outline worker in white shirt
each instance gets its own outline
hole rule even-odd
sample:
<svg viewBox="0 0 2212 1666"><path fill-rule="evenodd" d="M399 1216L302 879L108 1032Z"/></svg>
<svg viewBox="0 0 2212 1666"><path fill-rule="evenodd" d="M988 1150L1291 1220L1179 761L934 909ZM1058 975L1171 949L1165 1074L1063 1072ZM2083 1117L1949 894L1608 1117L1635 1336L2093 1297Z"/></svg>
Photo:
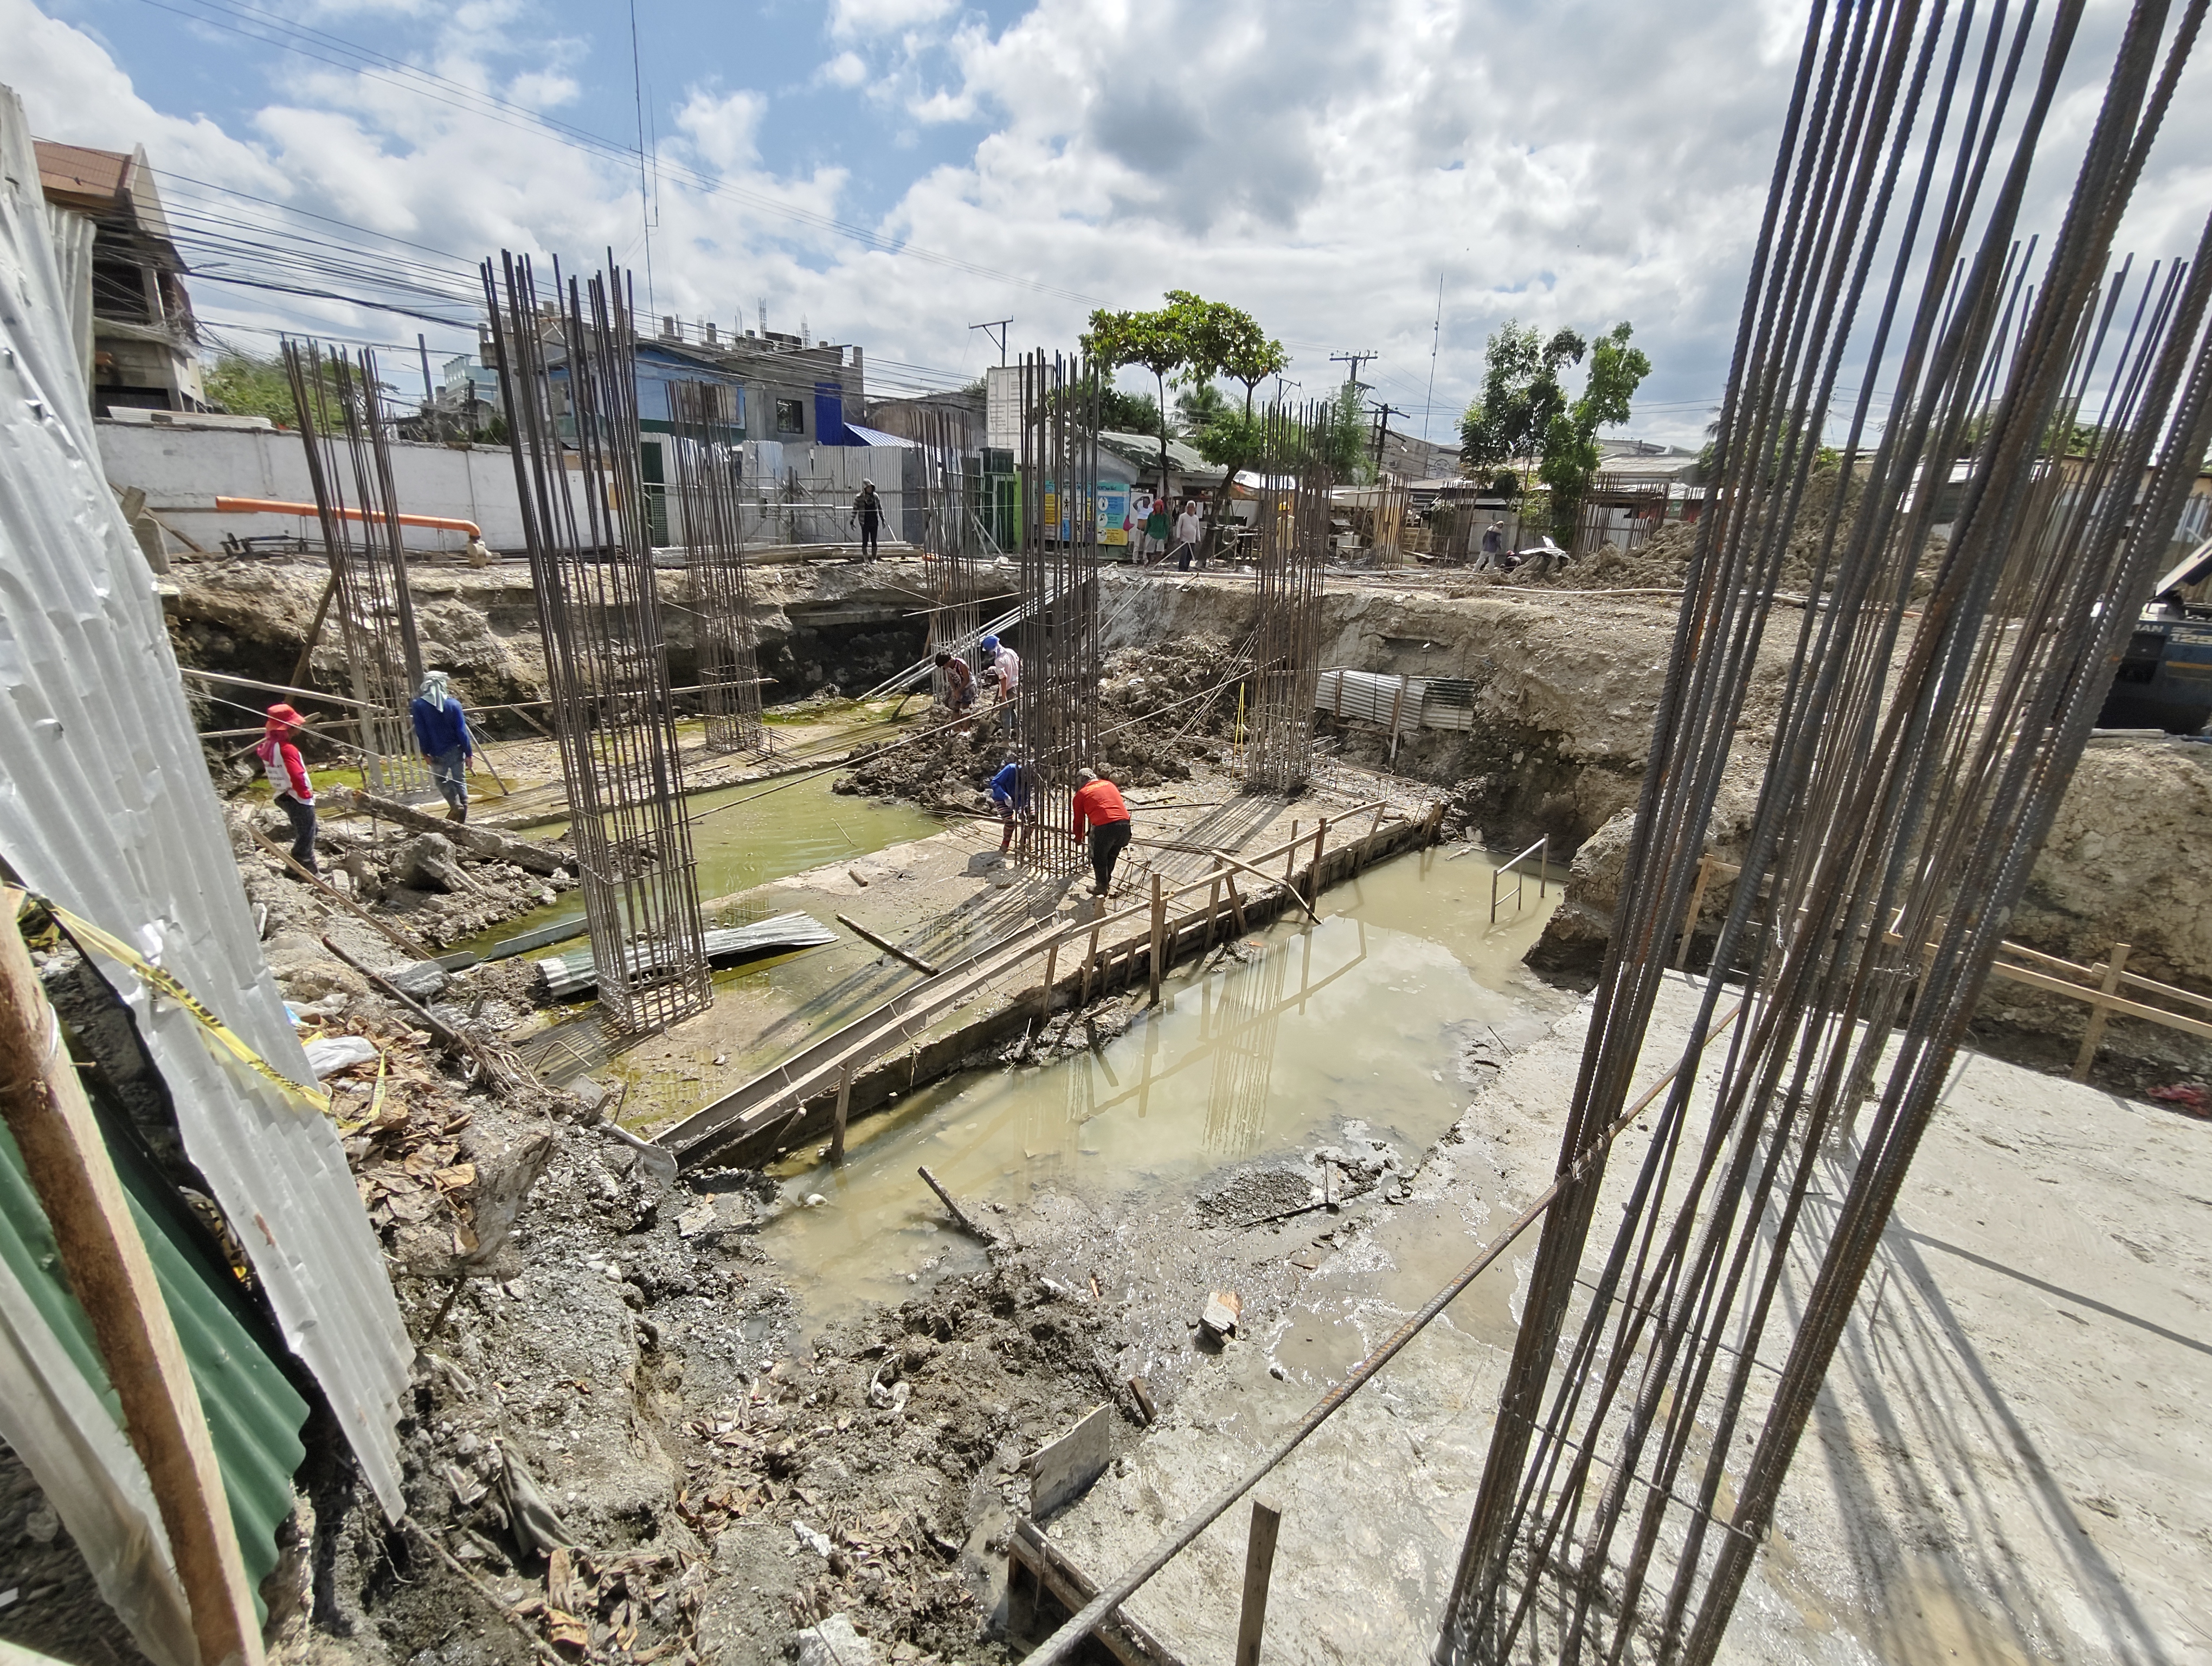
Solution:
<svg viewBox="0 0 2212 1666"><path fill-rule="evenodd" d="M1197 500L1188 500L1174 525L1178 570L1188 571L1194 554L1197 556L1200 569L1204 570L1205 560L1202 544L1204 525Z"/></svg>

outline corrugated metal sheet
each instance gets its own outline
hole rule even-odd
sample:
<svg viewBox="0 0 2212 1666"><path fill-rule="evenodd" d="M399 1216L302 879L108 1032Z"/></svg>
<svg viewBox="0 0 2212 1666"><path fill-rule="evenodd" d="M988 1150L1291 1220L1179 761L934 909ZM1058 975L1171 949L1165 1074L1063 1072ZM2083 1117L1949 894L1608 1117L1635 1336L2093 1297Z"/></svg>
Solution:
<svg viewBox="0 0 2212 1666"><path fill-rule="evenodd" d="M56 1299L51 1237L39 1243L45 1217L17 1166L0 1162L0 1436L23 1459L83 1554L100 1590L156 1666L198 1666L187 1602L173 1570L165 1531L144 1469L118 1426L99 1354Z"/></svg>
<svg viewBox="0 0 2212 1666"><path fill-rule="evenodd" d="M201 1402L249 1581L256 1589L278 1560L275 1531L292 1510L291 1480L305 1453L298 1435L309 1408L234 1314L176 1237L172 1223L126 1159L116 1164ZM22 1170L19 1150L5 1128L0 1128L0 1252L120 1429L121 1409L100 1355L88 1318L66 1284L47 1220Z"/></svg>
<svg viewBox="0 0 2212 1666"><path fill-rule="evenodd" d="M1334 715L1390 726L1394 721L1401 733L1418 727L1452 729L1474 729L1475 684L1462 678L1425 678L1345 670L1328 670L1320 673L1316 687L1316 707Z"/></svg>
<svg viewBox="0 0 2212 1666"><path fill-rule="evenodd" d="M181 690L151 576L105 482L73 348L19 100L0 88L0 849L30 885L112 933L173 973L280 1072L303 1084L313 1079L263 958ZM174 1099L185 1147L237 1228L286 1336L322 1386L382 1505L395 1518L403 1508L394 1426L412 1352L373 1234L331 1126L210 1044L189 1012L154 1000L127 970L101 967L129 1003Z"/></svg>

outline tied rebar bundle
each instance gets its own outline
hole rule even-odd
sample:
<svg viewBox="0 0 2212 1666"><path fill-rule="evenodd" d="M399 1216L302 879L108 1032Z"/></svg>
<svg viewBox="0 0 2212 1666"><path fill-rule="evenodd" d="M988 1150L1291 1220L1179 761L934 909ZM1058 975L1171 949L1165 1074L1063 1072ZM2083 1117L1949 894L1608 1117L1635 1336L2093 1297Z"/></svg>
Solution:
<svg viewBox="0 0 2212 1666"><path fill-rule="evenodd" d="M633 317L626 276L614 268L584 284L556 271L549 298L541 300L530 262L506 254L482 268L514 450L526 540L546 654L550 702L566 781L601 1005L617 1026L629 1033L663 1027L706 1008L712 1000L652 550L639 441Z"/></svg>
<svg viewBox="0 0 2212 1666"><path fill-rule="evenodd" d="M1098 601L1097 453L1099 371L1088 362L1038 351L1024 356L1021 364L1022 440L1017 461L1020 484L1018 579L1025 619L1023 672L1013 702L1013 757L1026 767L1039 827L1023 859L1033 871L1054 876L1078 872L1084 864L1083 848L1073 833L1073 798L1079 769L1097 768L1101 655Z"/></svg>
<svg viewBox="0 0 2212 1666"><path fill-rule="evenodd" d="M695 615L705 743L711 751L769 751L763 716L757 662L757 628L750 601L742 536L743 452L732 408L735 390L721 384L685 380L670 385L678 514L687 555L687 602Z"/></svg>
<svg viewBox="0 0 2212 1666"><path fill-rule="evenodd" d="M1293 795L1304 787L1310 773L1314 745L1323 568L1331 532L1331 488L1334 483L1322 446L1328 408L1313 404L1297 412L1275 404L1262 412L1253 550L1257 605L1247 706L1243 772L1247 789Z"/></svg>
<svg viewBox="0 0 2212 1666"><path fill-rule="evenodd" d="M1513 1359L1435 1657L1440 1662L1711 1662L1771 1523L1784 1479L1996 951L2154 580L2212 431L2212 222L2190 258L2137 271L2112 246L2205 9L2142 0L2128 18L2063 220L2041 249L2018 226L2031 166L2059 145L2052 114L2082 8L1962 9L1905 0L1832 8L1815 0L1754 261L1716 442L1720 477L1699 524L1618 908ZM1620 1119L1769 623L1793 619L1796 639L1748 844L1674 1083L1641 1157L1613 1178L1625 1201L1617 1231L1591 1242L1611 1131ZM1814 531L1812 606L1779 612L1775 593L1803 510ZM1841 373L1856 397L1838 405L1841 484L1817 510L1806 496ZM1744 1003L1717 1070L1704 1058L1721 1001Z"/></svg>
<svg viewBox="0 0 2212 1666"><path fill-rule="evenodd" d="M366 708L356 718L364 786L403 800L427 793L429 775L413 739L410 708L424 673L408 579L408 567L374 354L362 349L356 362L340 350L286 337L281 342L331 575L331 607L336 612L351 697Z"/></svg>

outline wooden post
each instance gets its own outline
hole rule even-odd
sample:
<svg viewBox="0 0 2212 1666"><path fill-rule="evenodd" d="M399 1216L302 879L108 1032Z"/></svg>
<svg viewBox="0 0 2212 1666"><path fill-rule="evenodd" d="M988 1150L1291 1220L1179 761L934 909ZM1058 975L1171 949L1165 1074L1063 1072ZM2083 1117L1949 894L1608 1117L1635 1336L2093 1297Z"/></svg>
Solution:
<svg viewBox="0 0 2212 1666"><path fill-rule="evenodd" d="M1056 937L1048 946L1042 982L1039 997L1037 1022L1040 1034L1048 1019L1051 1009L1060 939Z"/></svg>
<svg viewBox="0 0 2212 1666"><path fill-rule="evenodd" d="M1223 876L1234 921L1239 935L1248 934L1249 927L1234 873L1227 873Z"/></svg>
<svg viewBox="0 0 2212 1666"><path fill-rule="evenodd" d="M1158 1005L1161 995L1162 966L1164 946L1165 901L1160 876L1156 871L1152 877L1152 912L1148 975L1148 1005Z"/></svg>
<svg viewBox="0 0 2212 1666"><path fill-rule="evenodd" d="M1686 917L1674 964L1676 968L1684 968L1700 914L1702 901L1711 872L1712 859L1709 853L1701 857Z"/></svg>
<svg viewBox="0 0 2212 1666"><path fill-rule="evenodd" d="M1310 909L1317 903L1322 879L1322 860L1329 824L1328 818L1322 818L1315 837L1315 849L1308 879L1306 900Z"/></svg>
<svg viewBox="0 0 2212 1666"><path fill-rule="evenodd" d="M1299 843L1299 820L1293 818L1291 837L1285 848L1285 866L1284 879L1286 888L1297 890L1292 882L1295 868L1296 856Z"/></svg>
<svg viewBox="0 0 2212 1666"><path fill-rule="evenodd" d="M1213 873L1209 885L1208 901L1204 936L1200 952L1211 948L1214 941L1221 888L1221 878L1224 866L1218 854L1213 857Z"/></svg>
<svg viewBox="0 0 2212 1666"><path fill-rule="evenodd" d="M2087 1081L2108 1020L2109 1008L2101 1004L2094 1005L2071 1079L2080 1083ZM2100 986L2102 994L2111 995L2117 992L2124 969L2132 948L2129 944L2117 944L2110 953Z"/></svg>
<svg viewBox="0 0 2212 1666"><path fill-rule="evenodd" d="M1097 961L1099 945L1100 927L1095 922L1091 927L1082 975L1080 1004L1087 1006L1090 1001L1093 971ZM1103 988L1103 969L1100 970Z"/></svg>
<svg viewBox="0 0 2212 1666"><path fill-rule="evenodd" d="M1255 1497L1252 1503L1248 1535L1248 1551L1235 1661L1237 1666L1258 1666L1269 1585L1280 1521L1280 1511Z"/></svg>
<svg viewBox="0 0 2212 1666"><path fill-rule="evenodd" d="M854 1069L854 1066L849 1061L842 1067L834 1116L833 1133L829 1154L831 1163L842 1163L845 1154L845 1139Z"/></svg>
<svg viewBox="0 0 2212 1666"><path fill-rule="evenodd" d="M48 1001L15 923L23 893L8 887L0 897L0 1111L18 1146L27 1176L52 1226L66 1278L89 1319L133 1448L144 1468L187 1602L198 1655L203 1661L257 1666L264 1659L259 1627L223 1484L194 1383L146 1250Z"/></svg>

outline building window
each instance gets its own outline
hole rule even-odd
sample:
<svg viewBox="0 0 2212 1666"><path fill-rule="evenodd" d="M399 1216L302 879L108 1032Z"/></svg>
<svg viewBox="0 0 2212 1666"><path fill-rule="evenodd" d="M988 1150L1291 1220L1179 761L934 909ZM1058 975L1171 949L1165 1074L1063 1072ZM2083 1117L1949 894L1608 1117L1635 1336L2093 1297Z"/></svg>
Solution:
<svg viewBox="0 0 2212 1666"><path fill-rule="evenodd" d="M802 435L805 431L804 401L798 399L779 399L775 401L776 431L780 435Z"/></svg>

